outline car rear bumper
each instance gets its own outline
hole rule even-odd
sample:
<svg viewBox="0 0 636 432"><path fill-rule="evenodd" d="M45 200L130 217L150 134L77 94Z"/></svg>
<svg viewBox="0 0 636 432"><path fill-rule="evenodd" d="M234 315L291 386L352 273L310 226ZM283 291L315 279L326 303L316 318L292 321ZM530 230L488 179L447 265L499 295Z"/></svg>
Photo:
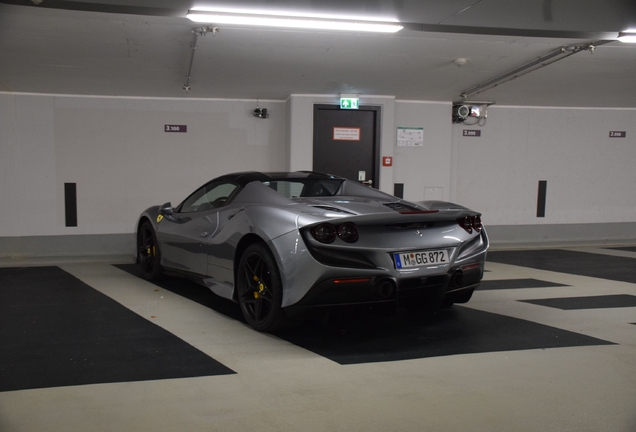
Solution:
<svg viewBox="0 0 636 432"><path fill-rule="evenodd" d="M465 243L449 247L452 261L442 265L424 265L417 268L397 269L391 253L383 249L347 250L332 249L331 256L339 259L339 262L323 262L323 255L316 256L312 248L307 246L298 232L291 232L270 242L270 247L276 251L275 256L279 261L283 286L283 296L282 307L291 312L295 306L302 308L306 307L389 302L400 302L404 299L424 295L441 289L445 293L460 290L466 290L479 283L482 277L488 243L485 230L480 235ZM367 260L357 259L363 255Z"/></svg>
<svg viewBox="0 0 636 432"><path fill-rule="evenodd" d="M478 287L483 275L483 263L475 267L465 270L456 268L445 274L435 276L397 279L391 276L351 277L332 278L316 283L299 302L284 309L289 317L311 316L311 312L333 307L358 305L400 307L407 307L414 303L435 306L448 294L453 294L473 290Z"/></svg>

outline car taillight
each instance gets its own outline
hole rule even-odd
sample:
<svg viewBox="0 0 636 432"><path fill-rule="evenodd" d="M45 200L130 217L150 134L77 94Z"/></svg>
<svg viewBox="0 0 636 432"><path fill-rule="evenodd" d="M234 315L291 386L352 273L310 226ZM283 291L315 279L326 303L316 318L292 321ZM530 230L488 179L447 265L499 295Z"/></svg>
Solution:
<svg viewBox="0 0 636 432"><path fill-rule="evenodd" d="M472 221L470 217L467 216L462 218L458 219L458 222L461 227L469 233L472 233L473 230Z"/></svg>
<svg viewBox="0 0 636 432"><path fill-rule="evenodd" d="M468 216L458 219L457 221L460 226L470 234L473 232L473 228L478 234L482 230L483 226L481 219L479 215L472 217Z"/></svg>
<svg viewBox="0 0 636 432"><path fill-rule="evenodd" d="M358 240L359 236L357 228L354 223L348 222L340 225L337 228L328 223L323 223L310 229L312 236L317 240L322 243L328 244L333 242L337 236L338 237L345 242L350 243L354 243Z"/></svg>
<svg viewBox="0 0 636 432"><path fill-rule="evenodd" d="M348 243L355 243L358 239L358 231L356 226L353 223L349 222L343 224L338 227L337 232L338 237L344 241Z"/></svg>
<svg viewBox="0 0 636 432"><path fill-rule="evenodd" d="M482 223L481 218L479 215L472 217L472 224L475 231L479 233L482 229L483 227Z"/></svg>
<svg viewBox="0 0 636 432"><path fill-rule="evenodd" d="M336 236L336 230L334 226L328 223L324 223L314 227L310 230L315 239L322 243L331 243L335 240Z"/></svg>

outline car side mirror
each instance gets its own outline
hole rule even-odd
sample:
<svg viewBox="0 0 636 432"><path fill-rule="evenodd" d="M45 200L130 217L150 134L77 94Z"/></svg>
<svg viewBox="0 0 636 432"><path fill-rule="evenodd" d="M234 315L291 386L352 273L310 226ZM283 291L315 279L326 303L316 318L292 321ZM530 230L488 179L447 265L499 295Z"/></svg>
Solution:
<svg viewBox="0 0 636 432"><path fill-rule="evenodd" d="M180 219L174 217L174 210L170 202L169 202L160 206L159 211L160 214L164 216L167 220L169 220L173 222L179 222Z"/></svg>
<svg viewBox="0 0 636 432"><path fill-rule="evenodd" d="M160 206L159 211L159 213L163 215L164 216L172 216L174 212L173 207L172 207L170 202L168 202Z"/></svg>

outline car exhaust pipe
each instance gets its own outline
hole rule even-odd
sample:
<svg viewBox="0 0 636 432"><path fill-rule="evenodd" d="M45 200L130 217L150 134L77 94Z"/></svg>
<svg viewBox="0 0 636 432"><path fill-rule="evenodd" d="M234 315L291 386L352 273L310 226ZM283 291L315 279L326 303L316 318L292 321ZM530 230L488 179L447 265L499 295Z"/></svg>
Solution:
<svg viewBox="0 0 636 432"><path fill-rule="evenodd" d="M383 279L376 283L374 289L375 294L379 297L388 298L392 297L395 289L395 285L391 280L387 279Z"/></svg>
<svg viewBox="0 0 636 432"><path fill-rule="evenodd" d="M463 286L465 281L464 275L462 271L461 270L457 270L451 275L450 282L450 286L458 288Z"/></svg>

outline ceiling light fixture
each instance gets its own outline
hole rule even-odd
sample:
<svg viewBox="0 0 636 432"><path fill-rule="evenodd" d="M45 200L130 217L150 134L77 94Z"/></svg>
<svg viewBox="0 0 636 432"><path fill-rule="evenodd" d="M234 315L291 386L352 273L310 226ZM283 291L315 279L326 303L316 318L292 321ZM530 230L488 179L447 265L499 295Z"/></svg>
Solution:
<svg viewBox="0 0 636 432"><path fill-rule="evenodd" d="M255 26L261 26L291 28L334 30L394 33L404 28L397 22L370 21L359 19L353 20L347 19L303 16L271 15L267 14L241 13L195 10L189 10L186 17L195 22L221 24L229 24Z"/></svg>
<svg viewBox="0 0 636 432"><path fill-rule="evenodd" d="M627 43L636 43L636 31L626 31L624 32L620 32L617 39L622 42Z"/></svg>

